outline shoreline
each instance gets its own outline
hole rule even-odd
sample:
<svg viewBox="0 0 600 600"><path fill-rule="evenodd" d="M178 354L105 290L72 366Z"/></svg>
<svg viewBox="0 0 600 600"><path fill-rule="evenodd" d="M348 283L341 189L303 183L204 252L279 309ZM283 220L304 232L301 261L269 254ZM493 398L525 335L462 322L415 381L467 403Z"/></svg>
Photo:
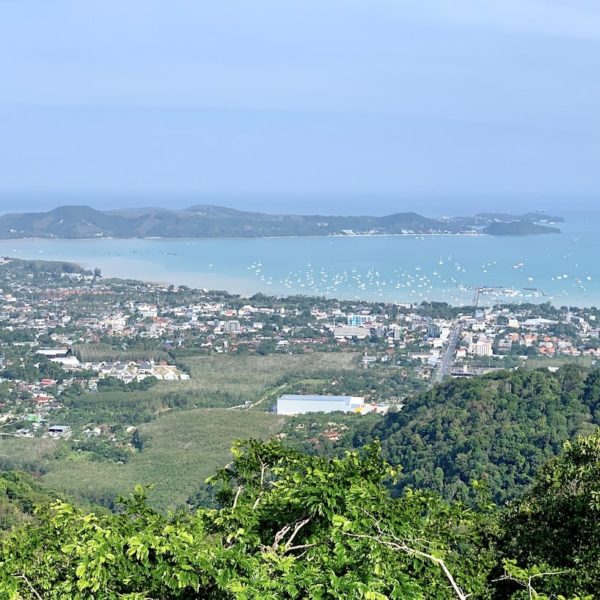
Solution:
<svg viewBox="0 0 600 600"><path fill-rule="evenodd" d="M383 234L329 236L293 236L226 238L17 238L0 240L0 254L18 259L72 262L89 269L100 268L104 276L208 289L225 290L246 296L258 293L280 297L297 295L389 303L410 303L426 301L445 301L454 306L473 305L474 287L499 287L516 289L520 295L507 298L491 294L480 299L483 306L502 301L520 303L549 301L554 305L600 306L600 274L592 258L598 245L595 226L588 224L567 229L564 236L516 239L484 234ZM545 290L546 297L527 292L532 287Z"/></svg>
<svg viewBox="0 0 600 600"><path fill-rule="evenodd" d="M155 279L148 274L143 274L136 276L130 276L123 274L104 273L105 265L100 265L102 272L102 280L133 281L148 285L186 287L193 289L211 292L218 291L248 299L257 294L262 294L268 297L283 299L294 296L317 299L325 297L330 300L373 303L390 305L413 304L418 305L424 302L434 302L445 303L455 308L474 306L472 302L457 303L443 297L395 299L391 298L376 298L369 295L323 294L296 291L285 293L278 293L270 290L244 288L243 284L238 288L234 282L236 278L218 275L216 279L222 279L224 284L228 279L229 283L222 286L208 282L204 285L192 282L186 283L172 279L165 273L165 278ZM559 301L550 296L526 297L505 296L500 298L496 298L493 302L479 302L482 308L496 305L543 304L547 302L556 307L567 306L582 308L588 308L598 306L600 302L570 301L571 302ZM78 261L70 261L83 269L89 270L99 266L98 264ZM7 257L16 260L41 260L45 262L68 262L60 260L32 259L23 259L15 257ZM193 276L201 277L210 274L198 273ZM466 292L457 286L456 290L462 293ZM237 285L242 282L238 280Z"/></svg>
<svg viewBox="0 0 600 600"><path fill-rule="evenodd" d="M402 237L412 238L429 237L447 237L458 238L462 237L485 238L528 238L565 233L561 232L546 232L526 234L493 234L482 232L440 233L361 233L318 235L292 235L270 236L217 236L195 237L164 237L158 236L136 237L114 237L108 236L75 238L77 237L36 237L0 238L0 242L37 241L53 241L62 242L75 241L79 242L90 241L185 241L245 240L260 240L271 239L275 240L296 239L338 239Z"/></svg>

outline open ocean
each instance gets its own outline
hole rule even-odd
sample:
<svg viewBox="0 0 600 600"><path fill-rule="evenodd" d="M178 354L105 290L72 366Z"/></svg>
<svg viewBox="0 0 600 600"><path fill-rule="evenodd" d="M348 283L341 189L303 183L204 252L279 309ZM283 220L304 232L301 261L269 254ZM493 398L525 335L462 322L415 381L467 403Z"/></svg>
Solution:
<svg viewBox="0 0 600 600"><path fill-rule="evenodd" d="M31 259L64 260L78 263L90 268L99 267L104 275L224 290L249 295L258 292L280 295L301 294L343 298L399 302L444 301L459 305L473 303L475 287L497 288L480 295L480 303L487 304L499 301L550 301L557 305L600 305L600 215L580 216L560 225L562 234L519 237L463 236L400 236L238 239L48 240L0 240L0 255Z"/></svg>

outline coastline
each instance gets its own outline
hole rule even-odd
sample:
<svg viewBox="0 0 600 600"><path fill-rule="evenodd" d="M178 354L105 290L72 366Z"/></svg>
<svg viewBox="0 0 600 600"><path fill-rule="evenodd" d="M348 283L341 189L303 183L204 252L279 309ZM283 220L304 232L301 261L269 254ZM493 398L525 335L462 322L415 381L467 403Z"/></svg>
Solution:
<svg viewBox="0 0 600 600"><path fill-rule="evenodd" d="M245 296L260 293L279 297L297 295L391 303L446 301L453 305L471 305L475 287L516 289L519 295L505 300L512 302L551 302L558 306L568 304L584 306L600 305L600 274L593 259L600 251L595 223L571 223L561 236L523 236L518 238L480 234L416 234L317 236L290 236L223 238L15 238L0 240L0 255L31 260L58 260L101 269L104 276L227 291ZM546 297L537 297L528 288L544 289ZM480 300L486 305L494 301L490 294Z"/></svg>
<svg viewBox="0 0 600 600"><path fill-rule="evenodd" d="M414 238L423 237L512 237L507 235L499 236L481 232L464 232L460 233L364 233L317 235L292 235L270 236L226 236L182 237L151 236L139 237L123 237L105 236L77 238L73 237L26 237L0 238L0 242L23 241L76 241L81 242L85 241L120 240L141 241L145 240L154 241L192 241L215 240L232 240L305 239L357 238L402 237ZM513 237L532 237L545 234L526 234Z"/></svg>
<svg viewBox="0 0 600 600"><path fill-rule="evenodd" d="M102 279L130 281L159 286L183 286L198 290L213 291L220 291L244 298L250 298L256 294L262 294L266 296L283 299L294 296L301 296L317 300L325 296L328 300L349 301L362 301L370 303L383 303L388 305L405 304L419 304L424 301L446 303L453 307L473 306L473 302L455 303L449 302L447 298L409 299L389 299L385 300L357 295L319 295L306 292L278 293L247 287L242 280L216 273L196 273L190 274L194 280L198 278L205 284L191 282L185 283L172 278L166 271L160 271L156 278L149 273L140 273L138 265L128 265L138 273L135 277L122 272L105 272L106 267L110 268L110 263L100 264L77 261L70 261L85 270L91 270L97 267L102 269ZM502 297L491 303L481 302L482 307L494 304L541 304L548 302L554 306L558 307L567 305L582 308L588 308L600 304L581 301L574 299L567 303L542 296L537 298L537 303L531 298L518 298L508 295ZM126 264L139 261L126 260L119 263ZM457 285L456 292L465 292ZM208 283L220 281L223 285ZM7 257L11 259L24 260L17 257ZM44 261L47 259L38 259Z"/></svg>

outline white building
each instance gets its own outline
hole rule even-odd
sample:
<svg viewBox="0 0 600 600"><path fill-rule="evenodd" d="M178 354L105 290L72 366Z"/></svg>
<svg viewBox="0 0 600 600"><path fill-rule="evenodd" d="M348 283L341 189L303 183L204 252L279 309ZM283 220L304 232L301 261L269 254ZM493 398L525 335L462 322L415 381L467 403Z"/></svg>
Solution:
<svg viewBox="0 0 600 600"><path fill-rule="evenodd" d="M230 333L239 333L241 330L241 326L239 321L237 320L229 320L224 323L224 331Z"/></svg>
<svg viewBox="0 0 600 600"><path fill-rule="evenodd" d="M472 346L472 350L475 355L480 356L492 356L493 353L492 348L492 342L486 339L480 339Z"/></svg>
<svg viewBox="0 0 600 600"><path fill-rule="evenodd" d="M370 336L370 332L367 328L352 326L339 326L333 328L333 334L336 339L349 339L354 337L358 339L365 339Z"/></svg>
<svg viewBox="0 0 600 600"><path fill-rule="evenodd" d="M376 318L372 315L356 314L351 314L347 316L347 325L354 327L362 327L370 324L374 322Z"/></svg>
<svg viewBox="0 0 600 600"><path fill-rule="evenodd" d="M156 318L158 315L158 310L157 306L148 304L141 304L137 306L137 310L141 317L145 319L148 318Z"/></svg>
<svg viewBox="0 0 600 600"><path fill-rule="evenodd" d="M353 412L362 413L364 409L364 397L317 395L289 395L287 394L280 397L277 402L277 414L288 415L294 415L315 412L325 413L338 412Z"/></svg>

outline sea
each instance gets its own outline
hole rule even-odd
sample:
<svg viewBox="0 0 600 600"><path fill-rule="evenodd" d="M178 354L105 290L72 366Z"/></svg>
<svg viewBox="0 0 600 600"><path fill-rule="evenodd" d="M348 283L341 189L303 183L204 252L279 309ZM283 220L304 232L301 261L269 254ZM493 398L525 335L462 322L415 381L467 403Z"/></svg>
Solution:
<svg viewBox="0 0 600 600"><path fill-rule="evenodd" d="M600 214L577 214L559 225L563 233L521 237L476 235L432 235L360 236L235 239L186 239L0 240L0 255L19 258L70 261L91 269L100 268L103 275L202 288L223 290L248 296L259 293L282 296L299 294L334 298L402 303L444 301L454 305L471 305L476 299L481 306L504 302L550 302L558 306L600 306Z"/></svg>

